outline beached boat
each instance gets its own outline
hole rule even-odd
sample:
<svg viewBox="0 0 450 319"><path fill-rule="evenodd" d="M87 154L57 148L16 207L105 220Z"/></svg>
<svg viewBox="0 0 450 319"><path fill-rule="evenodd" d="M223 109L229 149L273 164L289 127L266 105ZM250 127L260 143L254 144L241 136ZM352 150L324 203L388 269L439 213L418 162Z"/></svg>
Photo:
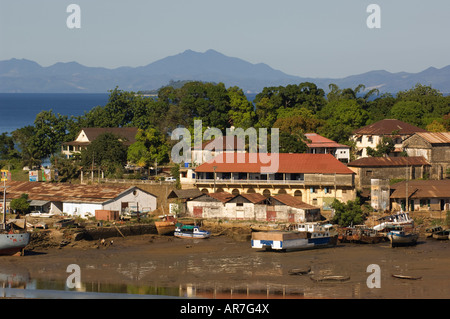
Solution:
<svg viewBox="0 0 450 319"><path fill-rule="evenodd" d="M339 236L327 228L316 224L311 224L301 224L296 227L296 230L290 231L280 231L258 232L252 233L252 241L251 239L252 248L261 249L261 248L277 250L297 250L321 248L335 246L337 243L337 237Z"/></svg>
<svg viewBox="0 0 450 319"><path fill-rule="evenodd" d="M426 237L429 238L433 238L433 234L443 231L443 230L441 226L434 226L429 228L428 227L425 231L426 233Z"/></svg>
<svg viewBox="0 0 450 319"><path fill-rule="evenodd" d="M432 237L435 239L440 240L449 240L450 230L443 230L438 232L433 233Z"/></svg>
<svg viewBox="0 0 450 319"><path fill-rule="evenodd" d="M416 245L417 243L418 235L419 234L410 232L406 232L403 230L391 230L387 235L387 236L391 243L391 247Z"/></svg>
<svg viewBox="0 0 450 319"><path fill-rule="evenodd" d="M31 235L30 233L26 231L26 221L23 219L18 219L14 220L11 220L4 224L5 223L0 224L0 255L14 255L23 251L30 241Z"/></svg>
<svg viewBox="0 0 450 319"><path fill-rule="evenodd" d="M183 225L177 222L176 227L174 232L174 236L181 238L208 238L210 237L210 233L209 231L201 230L199 226L193 225Z"/></svg>
<svg viewBox="0 0 450 319"><path fill-rule="evenodd" d="M384 236L377 231L371 228L365 227L346 227L339 229L338 241L344 243L348 242L348 243L371 244L375 244L385 240L385 236Z"/></svg>
<svg viewBox="0 0 450 319"><path fill-rule="evenodd" d="M176 228L176 225L177 221L175 217L171 215L163 215L165 216L160 216L161 220L162 221L156 221L155 224L157 231L159 235L173 235L174 232Z"/></svg>
<svg viewBox="0 0 450 319"><path fill-rule="evenodd" d="M404 228L414 228L414 220L410 217L408 212L402 212L404 213L400 213L387 216L379 218L380 224L377 225L373 227L374 230L379 231L383 231L383 230L392 226L400 226Z"/></svg>

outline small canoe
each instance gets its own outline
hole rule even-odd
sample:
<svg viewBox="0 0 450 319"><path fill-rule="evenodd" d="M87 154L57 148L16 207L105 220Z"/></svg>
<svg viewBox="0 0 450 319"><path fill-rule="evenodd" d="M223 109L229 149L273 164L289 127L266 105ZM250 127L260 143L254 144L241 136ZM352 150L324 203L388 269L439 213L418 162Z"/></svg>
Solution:
<svg viewBox="0 0 450 319"><path fill-rule="evenodd" d="M310 266L305 268L297 268L289 270L288 273L290 275L301 275L308 274L311 270Z"/></svg>
<svg viewBox="0 0 450 319"><path fill-rule="evenodd" d="M391 276L397 278L401 279L416 280L418 280L422 278L423 277L416 277L404 275L398 275L394 274Z"/></svg>
<svg viewBox="0 0 450 319"><path fill-rule="evenodd" d="M328 276L311 276L310 279L316 282L341 282L348 281L350 278L350 276L331 275L326 275Z"/></svg>

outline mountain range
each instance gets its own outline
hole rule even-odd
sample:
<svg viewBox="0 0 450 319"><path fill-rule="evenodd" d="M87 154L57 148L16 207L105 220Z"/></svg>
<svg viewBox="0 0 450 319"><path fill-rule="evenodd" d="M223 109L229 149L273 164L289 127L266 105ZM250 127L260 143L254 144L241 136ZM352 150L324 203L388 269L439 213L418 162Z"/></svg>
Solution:
<svg viewBox="0 0 450 319"><path fill-rule="evenodd" d="M330 83L335 83L341 88L354 88L360 84L364 84L367 89L378 88L380 92L389 92L394 94L399 91L410 89L418 83L429 85L445 94L450 93L450 65L440 69L431 67L419 73L409 73L405 72L393 73L384 70L372 71L365 73L336 79L326 78L309 78L290 75L272 68L264 63L254 64L235 57L229 57L214 50L209 50L204 53L187 50L182 53L164 58L144 66L136 67L121 67L113 69L98 67L88 67L75 62L64 63L60 62L44 68L36 62L24 59L14 59L0 61L0 93L104 93L118 86L121 90L135 91L154 90L166 85L169 81L192 80L216 82L223 82L227 87L236 86L241 88L247 93L258 93L265 87L312 82L327 91Z"/></svg>

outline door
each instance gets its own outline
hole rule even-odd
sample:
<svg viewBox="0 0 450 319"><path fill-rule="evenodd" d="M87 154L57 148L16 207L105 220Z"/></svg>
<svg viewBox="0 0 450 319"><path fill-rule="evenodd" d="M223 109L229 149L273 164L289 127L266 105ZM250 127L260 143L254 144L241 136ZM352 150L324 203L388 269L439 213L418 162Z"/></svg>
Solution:
<svg viewBox="0 0 450 319"><path fill-rule="evenodd" d="M194 208L193 206L193 213L194 217L198 218L202 218L203 216L203 207L199 207L195 206Z"/></svg>
<svg viewBox="0 0 450 319"><path fill-rule="evenodd" d="M266 220L268 221L272 221L272 222L276 221L276 211L269 211L269 209L266 213Z"/></svg>

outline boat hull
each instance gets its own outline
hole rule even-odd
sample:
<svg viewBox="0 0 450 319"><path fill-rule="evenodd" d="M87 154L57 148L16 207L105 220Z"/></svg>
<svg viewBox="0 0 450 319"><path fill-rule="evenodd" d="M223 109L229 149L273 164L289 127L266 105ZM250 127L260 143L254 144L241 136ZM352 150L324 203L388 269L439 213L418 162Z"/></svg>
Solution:
<svg viewBox="0 0 450 319"><path fill-rule="evenodd" d="M254 237L251 242L252 248L261 249L263 248L271 250L303 250L323 248L331 247L336 246L337 242L337 236L331 236L311 238L289 238L294 236L283 236L286 238L273 238L273 234L269 234L266 239Z"/></svg>
<svg viewBox="0 0 450 319"><path fill-rule="evenodd" d="M27 233L9 234L5 234L7 233L0 234L0 255L12 255L16 254L20 252L27 246L30 241L30 233L26 232Z"/></svg>
<svg viewBox="0 0 450 319"><path fill-rule="evenodd" d="M175 230L174 235L175 237L182 238L197 238L202 239L211 237L209 232L207 233L188 233L176 231Z"/></svg>
<svg viewBox="0 0 450 319"><path fill-rule="evenodd" d="M402 234L388 233L387 237L390 241L392 247L403 246L410 246L415 245L417 244L418 234Z"/></svg>
<svg viewBox="0 0 450 319"><path fill-rule="evenodd" d="M167 222L161 221L163 222L155 222L155 224L157 231L159 235L172 235L174 232L176 228L175 222Z"/></svg>

